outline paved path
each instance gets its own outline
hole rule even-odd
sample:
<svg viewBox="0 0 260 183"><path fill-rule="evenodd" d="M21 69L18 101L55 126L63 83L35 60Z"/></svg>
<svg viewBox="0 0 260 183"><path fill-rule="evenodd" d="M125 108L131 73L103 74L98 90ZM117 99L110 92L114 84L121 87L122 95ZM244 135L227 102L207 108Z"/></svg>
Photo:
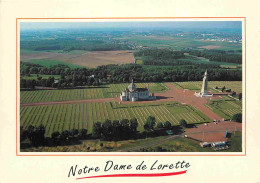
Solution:
<svg viewBox="0 0 260 183"><path fill-rule="evenodd" d="M171 84L169 83L165 83L165 85L170 89L169 91L173 97L174 101L179 101L177 102L189 104L196 108L200 111L206 115L212 120L217 119L217 120L221 120L222 118L203 105L207 103L207 99L208 100L211 98L215 98L213 99L219 98L219 96L209 97L199 97L195 96L193 91L188 90L178 89Z"/></svg>
<svg viewBox="0 0 260 183"><path fill-rule="evenodd" d="M207 116L212 120L221 120L221 117L216 114L202 104L206 104L208 99L211 98L219 98L219 96L209 97L203 97L205 98L197 97L195 96L193 91L192 91L181 89L176 88L175 86L170 83L163 83L170 89L163 93L154 93L157 98L156 100L146 101L138 101L134 103L149 103L160 102L171 101L175 101L179 102L183 104L187 104L191 105L203 113ZM119 102L120 101L119 97L115 97L117 98L106 98L92 99L80 100L60 101L43 102L31 103L24 103L20 105L22 106L39 106L43 105L64 104L84 103L97 102L108 102L115 101ZM128 101L126 102L120 102L124 104L131 103L133 103Z"/></svg>

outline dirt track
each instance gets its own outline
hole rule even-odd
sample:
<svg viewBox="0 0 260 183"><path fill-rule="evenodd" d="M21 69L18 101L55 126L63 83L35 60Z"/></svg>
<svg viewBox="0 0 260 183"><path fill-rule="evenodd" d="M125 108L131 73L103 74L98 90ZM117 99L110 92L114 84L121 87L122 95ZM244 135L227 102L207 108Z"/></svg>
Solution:
<svg viewBox="0 0 260 183"><path fill-rule="evenodd" d="M157 98L156 100L146 101L139 101L134 103L149 103L160 102L171 101L175 101L179 102L183 104L187 104L191 105L200 111L207 116L212 120L219 120L223 119L202 104L206 104L210 97L211 98L219 98L219 96L209 97L203 98L194 96L194 92L188 90L178 89L171 84L169 83L163 83L170 89L163 93L154 93ZM39 106L43 105L64 104L82 103L97 102L106 102L115 101L119 102L120 101L119 97L115 98L108 98L81 100L61 101L44 102L32 103L25 103L20 105L23 106ZM122 102L124 104L131 103L133 102Z"/></svg>

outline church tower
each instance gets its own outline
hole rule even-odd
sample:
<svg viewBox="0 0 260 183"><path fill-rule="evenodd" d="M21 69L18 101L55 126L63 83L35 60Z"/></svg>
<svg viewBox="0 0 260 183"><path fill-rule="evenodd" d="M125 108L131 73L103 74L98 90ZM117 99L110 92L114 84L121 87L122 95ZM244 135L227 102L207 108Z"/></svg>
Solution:
<svg viewBox="0 0 260 183"><path fill-rule="evenodd" d="M208 89L207 91L208 85L207 70L206 70L204 74L202 87L201 91L201 95L207 95L208 93Z"/></svg>

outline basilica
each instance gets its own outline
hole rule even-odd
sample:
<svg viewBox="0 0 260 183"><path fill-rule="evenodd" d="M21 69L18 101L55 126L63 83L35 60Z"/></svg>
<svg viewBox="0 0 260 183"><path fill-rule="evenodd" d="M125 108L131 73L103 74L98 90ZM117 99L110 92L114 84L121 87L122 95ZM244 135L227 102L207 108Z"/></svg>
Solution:
<svg viewBox="0 0 260 183"><path fill-rule="evenodd" d="M149 85L148 83L146 88L137 88L132 79L132 83L120 94L120 97L121 101L131 101L133 102L141 100L146 100L155 99L155 97L153 93L150 95L149 94Z"/></svg>

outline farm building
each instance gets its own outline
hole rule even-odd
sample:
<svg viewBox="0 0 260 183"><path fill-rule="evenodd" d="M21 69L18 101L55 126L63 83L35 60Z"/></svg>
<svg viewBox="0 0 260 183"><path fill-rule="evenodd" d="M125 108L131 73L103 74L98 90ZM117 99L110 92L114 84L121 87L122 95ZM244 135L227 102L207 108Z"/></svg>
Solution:
<svg viewBox="0 0 260 183"><path fill-rule="evenodd" d="M155 99L155 96L153 94L149 95L149 85L148 83L147 88L137 88L132 79L132 83L123 91L122 92L120 95L121 102L122 101L130 101L134 102L140 100L144 100Z"/></svg>

